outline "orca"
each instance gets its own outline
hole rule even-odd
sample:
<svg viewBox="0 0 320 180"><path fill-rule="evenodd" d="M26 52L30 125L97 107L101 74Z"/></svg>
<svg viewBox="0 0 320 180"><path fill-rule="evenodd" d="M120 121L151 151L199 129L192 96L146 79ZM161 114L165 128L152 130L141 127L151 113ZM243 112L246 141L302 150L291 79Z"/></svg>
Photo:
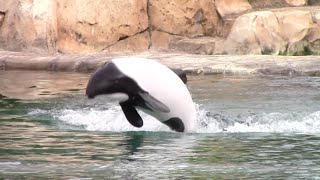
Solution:
<svg viewBox="0 0 320 180"><path fill-rule="evenodd" d="M86 88L86 94L89 99L101 95L106 95L115 98L119 103L126 118L130 124L136 127L143 127L143 121L137 110L141 110L146 113L154 117L175 131L180 132L193 132L196 128L196 110L191 96L185 84L187 81L186 75L183 70L175 69L171 69L164 65L153 60L135 57L127 57L114 59L106 63L106 64L91 75Z"/></svg>

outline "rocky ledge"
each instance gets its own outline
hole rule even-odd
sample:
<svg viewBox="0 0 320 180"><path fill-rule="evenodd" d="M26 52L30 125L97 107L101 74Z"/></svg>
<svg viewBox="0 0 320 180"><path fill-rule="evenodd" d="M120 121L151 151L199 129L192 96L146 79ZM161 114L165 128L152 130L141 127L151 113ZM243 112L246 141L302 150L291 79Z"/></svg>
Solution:
<svg viewBox="0 0 320 180"><path fill-rule="evenodd" d="M283 56L261 55L243 55L239 56L223 55L206 55L178 54L155 52L149 52L134 54L122 54L98 53L83 55L66 55L40 56L35 54L5 51L0 51L0 70L34 70L57 71L87 72L91 72L108 62L111 58L134 56L154 59L172 68L183 68L188 74L199 75L215 74L238 75L297 75L320 76L320 56Z"/></svg>

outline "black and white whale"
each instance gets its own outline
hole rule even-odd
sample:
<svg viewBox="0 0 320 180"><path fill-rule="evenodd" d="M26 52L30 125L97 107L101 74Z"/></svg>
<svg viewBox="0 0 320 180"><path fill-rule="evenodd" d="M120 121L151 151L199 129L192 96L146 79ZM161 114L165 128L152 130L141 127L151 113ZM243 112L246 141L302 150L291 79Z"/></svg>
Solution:
<svg viewBox="0 0 320 180"><path fill-rule="evenodd" d="M196 112L194 104L190 94L184 82L187 80L185 74L182 70L172 70L165 66L155 61L148 59L133 57L129 57L127 58L120 58L111 60L103 67L99 69L90 77L86 90L86 95L90 98L100 95L107 95L118 101L126 117L130 124L136 127L143 127L143 121L136 108L154 117L164 124L168 126L173 130L180 132L191 132L196 130Z"/></svg>

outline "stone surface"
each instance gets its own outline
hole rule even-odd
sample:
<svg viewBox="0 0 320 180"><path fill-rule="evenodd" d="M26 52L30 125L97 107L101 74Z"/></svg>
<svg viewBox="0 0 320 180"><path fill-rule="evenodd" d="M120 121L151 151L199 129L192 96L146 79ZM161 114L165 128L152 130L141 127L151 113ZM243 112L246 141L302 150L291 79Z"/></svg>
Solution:
<svg viewBox="0 0 320 180"><path fill-rule="evenodd" d="M187 1L175 0L150 0L149 12L150 22L153 30L155 30L169 33L170 34L185 36L193 37L206 35L207 36L216 36L216 29L218 22L219 18L216 12L214 2L211 0L191 0Z"/></svg>
<svg viewBox="0 0 320 180"><path fill-rule="evenodd" d="M5 17L5 12L1 12L0 10L0 27L1 27L4 21Z"/></svg>
<svg viewBox="0 0 320 180"><path fill-rule="evenodd" d="M84 53L101 51L118 42L140 33L144 31L148 28L147 1L145 0L120 1L106 0L91 1L85 0L79 0L75 1L71 0L57 0L58 4L58 30L59 34L58 43L58 48L60 52L67 53Z"/></svg>
<svg viewBox="0 0 320 180"><path fill-rule="evenodd" d="M311 12L313 20L313 21L315 24L309 31L308 35L307 36L306 40L312 43L313 43L320 40L320 11L316 10L317 11L313 11ZM319 48L318 50L320 50Z"/></svg>
<svg viewBox="0 0 320 180"><path fill-rule="evenodd" d="M176 38L169 43L169 49L178 52L182 52L194 54L204 54L211 55L214 53L215 45L215 39L210 37L204 37L202 38L196 38L192 39L184 38L178 39Z"/></svg>
<svg viewBox="0 0 320 180"><path fill-rule="evenodd" d="M288 8L290 9L280 9L273 11L259 11L245 14L237 18L225 43L225 48L227 53L244 54L293 54L297 53L300 55L308 55L308 50L310 43L318 40L320 36L319 25L315 22L313 17L316 13L310 10L297 10ZM319 53L318 49L315 53Z"/></svg>
<svg viewBox="0 0 320 180"><path fill-rule="evenodd" d="M320 1L318 0L309 0L308 3L309 5L316 6L320 6Z"/></svg>
<svg viewBox="0 0 320 180"><path fill-rule="evenodd" d="M215 5L218 12L221 17L223 18L226 16L241 13L245 12L252 9L252 7L248 2L247 0L215 0Z"/></svg>
<svg viewBox="0 0 320 180"><path fill-rule="evenodd" d="M287 42L291 43L296 42L301 40L307 35L310 28L314 26L315 25L313 22L312 16L310 11L297 10L293 10L289 9L288 10L282 11L276 11L274 12L277 17L279 22L281 26L282 36Z"/></svg>
<svg viewBox="0 0 320 180"><path fill-rule="evenodd" d="M275 8L280 8L289 6L287 2L285 1L287 0L248 0L250 4L253 8L254 9L258 9Z"/></svg>
<svg viewBox="0 0 320 180"><path fill-rule="evenodd" d="M0 68L3 70L38 70L61 71L91 72L100 67L106 62L115 57L123 57L134 56L154 59L172 68L182 68L189 74L199 75L214 74L250 75L297 75L320 76L320 56L272 56L246 55L242 56L208 55L177 54L153 52L136 54L121 54L99 53L84 55L71 55L41 56L33 54L29 54L16 52L0 51Z"/></svg>
<svg viewBox="0 0 320 180"><path fill-rule="evenodd" d="M284 54L294 55L320 54L320 6L289 7L288 0L192 0L185 1L177 0L137 0L123 1L101 0L10 0L0 0L0 49L15 51L32 52L40 54L53 54L57 53L76 54L84 54L104 51L109 53L118 52L126 53L131 52L139 52L153 50L168 52L182 52L200 54ZM317 0L308 0L308 5L320 5ZM290 0L291 4L300 0Z"/></svg>
<svg viewBox="0 0 320 180"><path fill-rule="evenodd" d="M277 18L273 12L269 11L259 11L242 15L236 20L227 39L225 43L225 51L229 53L236 54L254 54L277 53L282 50L284 52L286 44L281 35L281 26Z"/></svg>
<svg viewBox="0 0 320 180"><path fill-rule="evenodd" d="M311 32L313 28L317 28L317 26L313 21L312 15L310 11L297 10L293 10L289 9L290 10L282 11L275 11L276 16L277 16L279 21L281 24L282 32L282 36L286 42L287 43L287 47L286 52L290 54L299 53L300 50L302 54L298 54L300 55L304 55L302 52L306 50L304 48L308 46L308 44L306 40L309 35L311 41L311 38L317 38L316 32L313 32L313 36L312 34L311 36ZM318 29L314 29L315 31Z"/></svg>
<svg viewBox="0 0 320 180"><path fill-rule="evenodd" d="M236 19L235 17L231 17L223 19L219 22L219 26L217 28L217 36L220 37L226 38L229 34L234 23Z"/></svg>
<svg viewBox="0 0 320 180"><path fill-rule="evenodd" d="M163 51L168 52L179 52L195 54L205 54L209 55L214 54L214 50L216 49L216 43L224 40L221 39L223 38L213 37L204 37L190 38L173 35L171 35L167 33L157 31L153 31L152 34L152 38L151 38L153 50Z"/></svg>
<svg viewBox="0 0 320 180"><path fill-rule="evenodd" d="M176 36L175 35L171 35L167 33L159 31L152 31L151 34L151 39L152 49L155 50L167 50L169 49L169 45L171 40L176 38Z"/></svg>
<svg viewBox="0 0 320 180"><path fill-rule="evenodd" d="M55 20L56 16L55 5L55 1L49 0L9 0L11 1L4 0L0 0L0 12L6 12L5 16L5 20L2 25L0 29L0 47L8 50L19 51L43 53L56 53L56 22Z"/></svg>
<svg viewBox="0 0 320 180"><path fill-rule="evenodd" d="M308 4L308 1L306 0L286 0L287 3L292 6L303 6Z"/></svg>
<svg viewBox="0 0 320 180"><path fill-rule="evenodd" d="M127 38L116 43L112 45L105 50L107 52L125 52L129 51L138 52L147 51L149 47L150 42L149 33L148 31L144 31L144 32L138 34Z"/></svg>

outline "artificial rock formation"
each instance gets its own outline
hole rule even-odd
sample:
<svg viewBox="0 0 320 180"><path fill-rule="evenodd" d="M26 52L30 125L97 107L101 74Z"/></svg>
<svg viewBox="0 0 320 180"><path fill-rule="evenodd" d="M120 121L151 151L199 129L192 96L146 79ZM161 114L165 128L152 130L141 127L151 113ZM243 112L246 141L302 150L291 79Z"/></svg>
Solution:
<svg viewBox="0 0 320 180"><path fill-rule="evenodd" d="M287 3L292 6L300 6L307 5L308 1L306 0L286 0Z"/></svg>
<svg viewBox="0 0 320 180"><path fill-rule="evenodd" d="M309 44L318 40L320 35L319 26L314 20L314 13L311 11L299 10L295 10L288 8L290 9L284 9L273 11L259 11L246 14L239 17L234 24L224 46L227 53L240 54L296 54L294 52L305 51Z"/></svg>
<svg viewBox="0 0 320 180"><path fill-rule="evenodd" d="M218 12L222 18L223 18L228 15L232 15L245 12L252 9L252 6L249 4L247 0L215 0L215 4Z"/></svg>
<svg viewBox="0 0 320 180"><path fill-rule="evenodd" d="M279 23L277 18L273 12L267 11L259 11L240 16L235 22L227 39L225 43L225 51L229 53L240 54L262 54L266 51L274 52L275 51L284 50L285 46L285 43L281 36L281 27Z"/></svg>
<svg viewBox="0 0 320 180"><path fill-rule="evenodd" d="M57 18L59 38L57 44L59 51L66 53L73 53L82 52L84 53L101 51L110 47L117 42L145 31L148 27L147 6L147 1L145 0L122 1L106 0L91 1L85 0L57 0L58 4L57 12L58 20ZM137 37L138 41L147 41L144 35ZM142 50L146 50L148 48L142 48Z"/></svg>
<svg viewBox="0 0 320 180"><path fill-rule="evenodd" d="M205 35L208 36L215 36L219 18L216 12L214 4L212 0L192 0L188 1L174 0L150 0L149 10L150 22L153 30L165 32L171 34L190 37L201 36Z"/></svg>
<svg viewBox="0 0 320 180"><path fill-rule="evenodd" d="M35 0L31 1L23 0L0 0L0 10L2 18L2 25L0 29L0 47L4 48L8 50L19 51L29 51L41 53L56 52L56 48L55 44L57 35L56 28L56 20L55 22L56 14L56 5L55 1L47 0Z"/></svg>
<svg viewBox="0 0 320 180"><path fill-rule="evenodd" d="M81 54L99 52L142 52L150 49L154 50L182 52L197 54L300 54L308 53L315 54L320 54L320 7L307 5L320 5L318 0L249 0L190 0L186 1L176 0L132 0L128 1L98 0L0 0L0 49L48 54L62 53L71 54ZM305 6L303 7L291 7L293 6Z"/></svg>

